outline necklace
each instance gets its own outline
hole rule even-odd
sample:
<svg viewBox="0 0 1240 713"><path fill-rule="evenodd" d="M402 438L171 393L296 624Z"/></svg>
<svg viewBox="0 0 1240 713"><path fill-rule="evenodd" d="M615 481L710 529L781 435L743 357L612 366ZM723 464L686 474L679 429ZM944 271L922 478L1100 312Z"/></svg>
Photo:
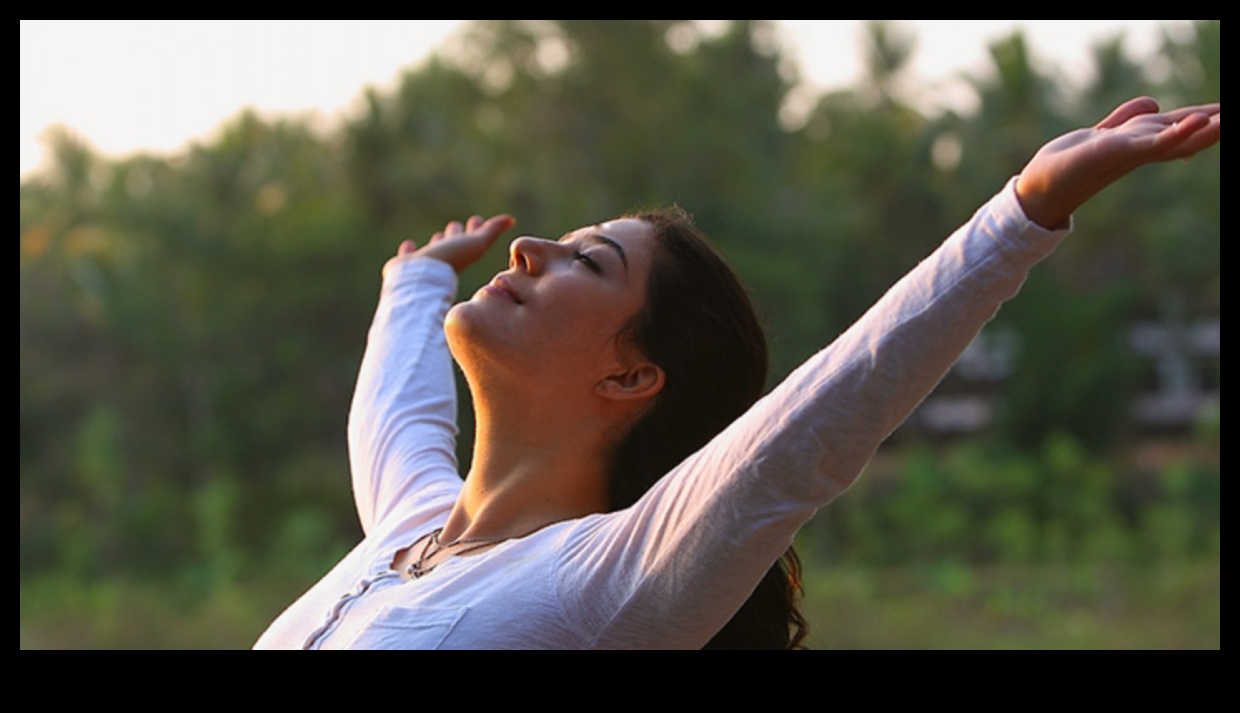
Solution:
<svg viewBox="0 0 1240 713"><path fill-rule="evenodd" d="M443 528L437 528L425 538L425 542L417 559L408 566L407 573L411 578L419 578L434 570L436 565L430 565L426 563L443 551L461 545L473 545L452 554L455 556L465 554L510 539L506 537L474 538L460 538L448 543L440 543L440 536Z"/></svg>
<svg viewBox="0 0 1240 713"><path fill-rule="evenodd" d="M452 553L448 556L459 556L513 539L522 539L558 521L553 521L539 526L529 531L514 537L483 537L459 538L447 543L440 543L440 537L443 527L437 528L424 538L425 542L416 560L408 566L406 572L410 578L417 579L433 571L438 564L428 564L429 561L442 552L461 545L470 545Z"/></svg>

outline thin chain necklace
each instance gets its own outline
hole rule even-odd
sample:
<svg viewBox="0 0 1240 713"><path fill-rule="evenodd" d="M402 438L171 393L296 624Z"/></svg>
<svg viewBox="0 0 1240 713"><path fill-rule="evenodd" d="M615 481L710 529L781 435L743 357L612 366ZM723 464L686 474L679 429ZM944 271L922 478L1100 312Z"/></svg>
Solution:
<svg viewBox="0 0 1240 713"><path fill-rule="evenodd" d="M539 526L523 534L513 537L482 537L460 538L448 543L441 543L439 539L443 528L437 528L424 538L425 542L417 559L408 566L406 572L410 578L416 579L428 574L436 568L438 564L428 564L428 560L432 559L441 552L462 545L471 545L455 552L449 553L448 557L461 556L477 550L513 539L520 539L528 536L559 521L553 521Z"/></svg>

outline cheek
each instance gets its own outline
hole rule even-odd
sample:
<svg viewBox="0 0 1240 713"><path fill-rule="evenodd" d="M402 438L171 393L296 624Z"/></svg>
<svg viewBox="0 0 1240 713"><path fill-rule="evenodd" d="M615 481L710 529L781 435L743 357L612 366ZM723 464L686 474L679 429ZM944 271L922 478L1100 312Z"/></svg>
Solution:
<svg viewBox="0 0 1240 713"><path fill-rule="evenodd" d="M565 311L563 318L552 326L557 329L559 338L565 342L575 342L579 347L596 349L612 346L617 336L629 322L632 316L630 312L582 304Z"/></svg>

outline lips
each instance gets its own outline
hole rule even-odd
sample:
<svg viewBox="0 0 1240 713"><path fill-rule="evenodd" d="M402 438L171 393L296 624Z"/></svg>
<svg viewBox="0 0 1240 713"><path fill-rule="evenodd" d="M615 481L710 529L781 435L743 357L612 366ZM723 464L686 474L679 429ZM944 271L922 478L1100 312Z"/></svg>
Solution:
<svg viewBox="0 0 1240 713"><path fill-rule="evenodd" d="M517 304L523 304L517 293L505 277L501 276L497 276L486 286L490 291L497 292L503 297Z"/></svg>

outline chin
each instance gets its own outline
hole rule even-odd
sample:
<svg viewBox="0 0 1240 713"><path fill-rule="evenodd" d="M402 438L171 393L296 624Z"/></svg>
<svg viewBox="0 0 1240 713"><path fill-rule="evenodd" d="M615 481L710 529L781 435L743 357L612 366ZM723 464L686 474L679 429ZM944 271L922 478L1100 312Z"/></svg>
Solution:
<svg viewBox="0 0 1240 713"><path fill-rule="evenodd" d="M445 316L444 328L448 346L453 357L468 374L472 365L496 360L494 354L503 352L503 344L497 330L485 310L478 309L479 305L466 301L454 305Z"/></svg>
<svg viewBox="0 0 1240 713"><path fill-rule="evenodd" d="M459 348L475 340L474 333L478 331L476 321L471 313L469 302L460 302L449 309L444 319L444 329L448 344L450 349L455 356Z"/></svg>

